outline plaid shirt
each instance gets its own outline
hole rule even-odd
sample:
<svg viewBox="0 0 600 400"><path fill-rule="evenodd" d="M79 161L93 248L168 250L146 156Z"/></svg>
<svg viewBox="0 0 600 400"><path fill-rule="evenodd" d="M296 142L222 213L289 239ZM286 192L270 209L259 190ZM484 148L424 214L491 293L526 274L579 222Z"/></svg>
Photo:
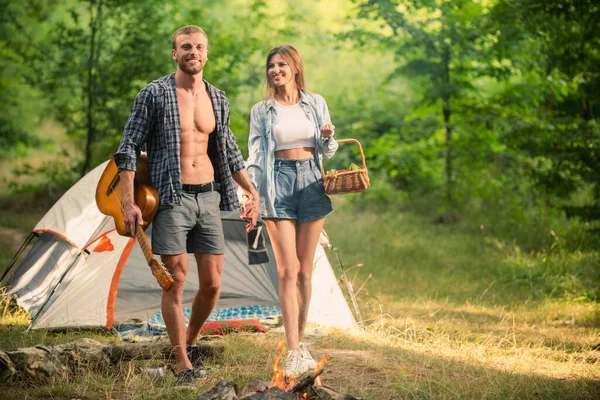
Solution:
<svg viewBox="0 0 600 400"><path fill-rule="evenodd" d="M160 204L181 205L180 199L182 188L180 164L181 137L180 120L175 83L175 74L173 73L150 83L140 91L136 98L129 118L125 127L119 147L114 157L119 170L136 170L136 161L145 143L148 155L148 165L151 184L159 192ZM239 203L232 175L245 168L244 160L229 126L230 108L224 92L204 81L210 95L215 116L216 128L209 136L207 153L213 165L215 181L221 185L221 210L230 211L239 207Z"/></svg>

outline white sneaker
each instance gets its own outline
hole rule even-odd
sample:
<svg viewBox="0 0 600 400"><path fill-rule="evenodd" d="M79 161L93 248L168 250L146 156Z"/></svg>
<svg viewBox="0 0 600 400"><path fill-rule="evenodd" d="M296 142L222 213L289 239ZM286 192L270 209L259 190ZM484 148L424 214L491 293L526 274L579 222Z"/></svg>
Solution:
<svg viewBox="0 0 600 400"><path fill-rule="evenodd" d="M312 369L316 368L317 364L315 360L313 358L308 350L307 346L303 343L301 342L299 343L301 354L303 358L309 366Z"/></svg>
<svg viewBox="0 0 600 400"><path fill-rule="evenodd" d="M298 352L294 350L288 350L286 356L285 360L284 373L287 376L294 376L298 377L307 371L311 368L306 360L298 354Z"/></svg>

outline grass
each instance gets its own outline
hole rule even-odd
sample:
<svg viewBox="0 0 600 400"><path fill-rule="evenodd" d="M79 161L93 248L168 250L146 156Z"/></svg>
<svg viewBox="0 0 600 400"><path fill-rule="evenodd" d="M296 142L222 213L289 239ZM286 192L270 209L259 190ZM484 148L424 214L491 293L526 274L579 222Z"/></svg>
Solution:
<svg viewBox="0 0 600 400"><path fill-rule="evenodd" d="M429 219L406 212L357 211L341 199L335 198L336 211L328 220L325 227L353 281L364 318L365 332L357 336L336 330L310 340L314 355L326 354L329 359L323 381L337 390L368 400L393 399L588 399L600 397L600 312L597 301L599 252L595 251L568 251L559 249L526 253L514 243L490 235L484 230L463 229L459 226L432 224ZM172 377L156 384L125 362L116 370L100 374L88 373L70 380L39 386L12 385L2 389L0 398L91 399L193 399L223 379L235 381L244 393L252 391L252 380L269 380L271 364L281 332L270 332L262 335L241 334L225 336L225 352L209 361L209 379L198 383L197 391L176 391L171 389ZM11 350L18 347L66 342L85 336L102 341L117 341L109 335L85 332L53 333L36 331L24 333L28 323L27 314L5 305L0 308L0 350ZM29 219L37 220L40 215L27 216L18 212L0 219L0 225L15 229L23 221L22 233L32 228ZM337 274L339 270L336 258L330 253L330 259ZM0 259L5 266L8 257L2 252Z"/></svg>

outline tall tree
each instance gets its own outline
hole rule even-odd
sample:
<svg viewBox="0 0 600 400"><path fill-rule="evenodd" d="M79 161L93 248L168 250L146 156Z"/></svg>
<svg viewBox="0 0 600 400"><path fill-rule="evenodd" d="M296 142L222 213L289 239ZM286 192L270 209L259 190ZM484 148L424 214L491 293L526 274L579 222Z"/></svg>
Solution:
<svg viewBox="0 0 600 400"><path fill-rule="evenodd" d="M474 90L473 79L479 74L477 53L482 45L480 28L477 23L483 11L483 5L469 0L440 1L426 0L368 0L358 1L360 9L359 16L364 19L373 20L383 23L384 29L372 30L367 34L374 35L396 54L400 65L394 74L408 77L419 86L422 94L421 109L437 110L437 115L444 132L444 167L446 197L450 205L454 205L455 167L455 134L456 128L470 104L467 93ZM364 36L364 31L355 36Z"/></svg>
<svg viewBox="0 0 600 400"><path fill-rule="evenodd" d="M91 147L95 138L94 101L96 96L95 89L97 83L96 72L96 66L98 62L100 51L97 41L102 28L103 13L105 4L104 0L89 0L89 31L89 55L87 67L87 83L86 88L87 106L86 115L87 125L86 132L87 130L84 158L84 160L80 176L84 176L88 170L91 159Z"/></svg>
<svg viewBox="0 0 600 400"><path fill-rule="evenodd" d="M489 19L495 30L502 31L492 49L499 63L512 66L512 83L498 100L506 104L514 103L516 99L529 99L529 107L524 114L522 109L508 108L506 122L501 126L506 144L526 156L530 171L538 184L544 191L565 198L586 184L593 187L595 206L576 210L591 217L600 218L600 116L598 112L600 96L600 6L594 0L560 0L549 2L541 0L500 0L490 12ZM526 51L514 52L515 47Z"/></svg>

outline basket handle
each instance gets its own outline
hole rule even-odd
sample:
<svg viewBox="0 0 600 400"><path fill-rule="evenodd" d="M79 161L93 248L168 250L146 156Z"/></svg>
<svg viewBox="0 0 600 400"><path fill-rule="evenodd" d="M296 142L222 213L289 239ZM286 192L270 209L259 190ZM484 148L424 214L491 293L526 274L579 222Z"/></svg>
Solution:
<svg viewBox="0 0 600 400"><path fill-rule="evenodd" d="M367 164L365 161L365 154L362 150L362 146L361 146L359 141L355 139L347 138L349 139L344 139L336 140L336 142L341 143L353 142L357 144L360 151L360 156L362 159L363 166L362 169L367 169ZM325 175L325 169L323 166L323 160L321 160L321 173Z"/></svg>
<svg viewBox="0 0 600 400"><path fill-rule="evenodd" d="M351 138L346 138L348 139L344 139L336 140L337 143L353 142L356 143L359 149L361 155L362 163L362 169L367 169L366 165L365 156L361 145L359 141L355 139Z"/></svg>

